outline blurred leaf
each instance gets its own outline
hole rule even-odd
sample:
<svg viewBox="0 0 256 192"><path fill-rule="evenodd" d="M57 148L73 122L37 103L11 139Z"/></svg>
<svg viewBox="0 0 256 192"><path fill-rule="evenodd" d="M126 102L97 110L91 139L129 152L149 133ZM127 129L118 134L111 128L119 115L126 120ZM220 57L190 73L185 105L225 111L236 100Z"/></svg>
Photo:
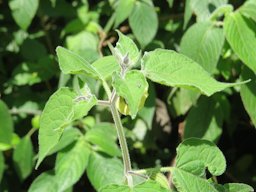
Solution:
<svg viewBox="0 0 256 192"><path fill-rule="evenodd" d="M129 17L129 23L134 34L137 39L141 45L143 47L144 47L149 43L152 41L156 34L158 27L158 20L156 12L153 6L151 6L148 4L143 2L137 1L136 1L135 5L131 14Z"/></svg>
<svg viewBox="0 0 256 192"><path fill-rule="evenodd" d="M121 156L121 152L119 148L116 143L117 137L116 128L115 130L115 125L107 123L100 123L102 124L97 124L86 133L85 138L88 141L98 146L100 150L106 153L111 156Z"/></svg>
<svg viewBox="0 0 256 192"><path fill-rule="evenodd" d="M214 27L214 25L210 22L201 22L193 25L189 28L183 36L181 41L180 50L181 53L189 57L195 61L199 64L207 71L211 73L215 70L224 42L224 37L223 30L220 28Z"/></svg>
<svg viewBox="0 0 256 192"><path fill-rule="evenodd" d="M167 0L168 3L170 8L174 7L173 6L174 0Z"/></svg>
<svg viewBox="0 0 256 192"><path fill-rule="evenodd" d="M33 161L34 156L33 145L31 141L30 137L25 137L23 138L22 138L14 150L13 155L14 166L18 175L21 180L24 180L29 176L33 169L34 165L34 159Z"/></svg>
<svg viewBox="0 0 256 192"><path fill-rule="evenodd" d="M130 187L127 185L110 185L100 190L100 192L157 192L169 192L169 190L162 187L157 183L153 181L150 180L138 185L133 186L135 187Z"/></svg>
<svg viewBox="0 0 256 192"><path fill-rule="evenodd" d="M185 124L184 139L190 138L191 137L195 137L203 139L206 139L213 142L216 142L219 138L222 132L222 128L223 120L224 117L222 113L223 110L221 105L217 100L212 97L211 98L201 97L198 101L196 105L190 110L186 119Z"/></svg>
<svg viewBox="0 0 256 192"><path fill-rule="evenodd" d="M205 169L207 168L210 173L215 176L221 175L225 170L226 168L226 161L224 156L218 147L213 143L209 141L195 138L189 138L191 139L187 139L180 144L177 149L176 167L182 170L201 177L201 176L205 176ZM183 181L189 181L188 177L187 179ZM178 174L182 174L184 173L180 173Z"/></svg>
<svg viewBox="0 0 256 192"><path fill-rule="evenodd" d="M246 82L236 83L225 83L219 82L214 79L198 64L192 60L185 56L174 51L161 49L157 49L154 51L152 51L145 54L142 59L142 68L147 78L155 82L169 86L181 87L185 87L195 89L195 88L204 94L208 96L212 95L213 93L221 91L226 88L241 84Z"/></svg>
<svg viewBox="0 0 256 192"><path fill-rule="evenodd" d="M229 183L224 185L225 191L226 192L252 192L255 190L250 186L245 184L239 183Z"/></svg>
<svg viewBox="0 0 256 192"><path fill-rule="evenodd" d="M252 122L256 128L256 115L255 111L256 107L256 76L251 70L246 67L244 67L241 75L243 80L244 79L251 79L251 82L241 86L240 94L242 99L243 104L252 121Z"/></svg>
<svg viewBox="0 0 256 192"><path fill-rule="evenodd" d="M12 15L15 21L21 28L25 30L28 28L32 21L37 11L39 3L39 0L10 0L9 2L9 6L12 12Z"/></svg>
<svg viewBox="0 0 256 192"><path fill-rule="evenodd" d="M134 7L134 5L136 1L134 0L120 0L117 2L117 6L115 12L115 27L116 27L120 24L125 20L126 20L132 11Z"/></svg>
<svg viewBox="0 0 256 192"><path fill-rule="evenodd" d="M83 31L75 35L71 35L66 38L67 46L68 49L76 53L82 57L84 59L90 62L92 62L98 59L99 55L97 50L98 44L98 38L90 32Z"/></svg>
<svg viewBox="0 0 256 192"><path fill-rule="evenodd" d="M196 15L197 17L197 21L204 21L209 19L211 13L219 7L223 5L227 4L228 0L203 0L205 1L197 0L190 0L190 4L191 8Z"/></svg>
<svg viewBox="0 0 256 192"><path fill-rule="evenodd" d="M256 11L255 13L256 7L256 1L254 0L248 0L239 8L239 12L244 15L251 18L256 22Z"/></svg>
<svg viewBox="0 0 256 192"><path fill-rule="evenodd" d="M185 115L192 106L193 105L195 104L197 100L200 95L199 93L193 90L186 89L182 88L180 88L176 91L175 91L174 95L172 95L172 91L170 94L168 100L169 98L169 103L172 110L174 110L175 117L176 116Z"/></svg>
<svg viewBox="0 0 256 192"><path fill-rule="evenodd" d="M11 144L13 129L13 121L11 116L9 112L9 110L6 104L1 100L0 101L0 134L0 143L9 145Z"/></svg>
<svg viewBox="0 0 256 192"><path fill-rule="evenodd" d="M120 65L119 65L114 57L115 56L106 56L96 60L93 64L92 62L92 66L96 69L103 79L107 79L112 77L113 73L117 71L120 71Z"/></svg>
<svg viewBox="0 0 256 192"><path fill-rule="evenodd" d="M145 120L146 126L147 124L148 129L152 129L152 125L154 116L155 115L156 95L155 87L154 87L152 82L148 82L149 86L148 93L148 97L145 102L145 104L141 110L139 110L138 115L144 122Z"/></svg>
<svg viewBox="0 0 256 192"><path fill-rule="evenodd" d="M256 53L255 55L253 51L256 46L256 38L255 34L256 28L256 24L252 21L247 18L243 17L239 12L229 14L225 19L224 22L224 30L226 38L233 50L244 63L246 65L255 72L256 72Z"/></svg>
<svg viewBox="0 0 256 192"><path fill-rule="evenodd" d="M68 147L58 153L56 161L55 170L55 177L58 183L58 192L61 192L67 189L77 182L80 178L84 172L88 164L90 153L89 145L82 139L84 138L80 138L75 144Z"/></svg>
<svg viewBox="0 0 256 192"><path fill-rule="evenodd" d="M34 39L26 39L23 43L21 47L21 53L24 58L30 61L37 61L39 59L47 56L47 51L44 45L38 41Z"/></svg>
<svg viewBox="0 0 256 192"><path fill-rule="evenodd" d="M65 128L73 121L77 119L81 118L87 114L88 112L97 102L95 96L91 96L86 100L80 101L76 101L76 99L79 95L67 88L61 88L53 94L49 99L45 107L41 116L40 122L39 137L39 156L36 167L40 166L39 165L46 156L55 146L58 142Z"/></svg>
<svg viewBox="0 0 256 192"><path fill-rule="evenodd" d="M106 186L113 184L123 184L124 180L123 171L123 166L121 160L117 158L110 158L102 156L96 153L91 154L87 170L87 174L90 181L94 188L98 191Z"/></svg>
<svg viewBox="0 0 256 192"><path fill-rule="evenodd" d="M48 171L39 175L32 183L29 188L28 192L57 192L58 190L58 185L55 177L53 171Z"/></svg>
<svg viewBox="0 0 256 192"><path fill-rule="evenodd" d="M140 71L136 70L132 70L128 72L127 72L124 77L120 77L119 75L115 75L113 83L113 86L120 97L124 98L128 106L129 110L129 115L134 119L136 116L140 108L143 106L146 99L148 95L147 90L148 92L148 84L145 77L144 76Z"/></svg>
<svg viewBox="0 0 256 192"><path fill-rule="evenodd" d="M5 169L5 165L3 153L1 151L0 153L0 182L1 184L2 177Z"/></svg>

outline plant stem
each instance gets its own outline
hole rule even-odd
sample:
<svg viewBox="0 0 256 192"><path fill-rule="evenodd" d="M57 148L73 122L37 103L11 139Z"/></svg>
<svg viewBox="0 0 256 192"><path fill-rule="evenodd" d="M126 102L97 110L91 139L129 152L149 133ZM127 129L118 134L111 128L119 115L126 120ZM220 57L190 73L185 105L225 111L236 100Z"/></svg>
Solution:
<svg viewBox="0 0 256 192"><path fill-rule="evenodd" d="M113 95L110 107L113 118L117 131L118 138L120 145L124 166L124 174L126 178L126 182L127 182L129 186L133 186L132 177L129 173L132 170L131 165L129 152L124 131L119 113L115 105L118 98L118 95L115 94L115 90L113 93Z"/></svg>

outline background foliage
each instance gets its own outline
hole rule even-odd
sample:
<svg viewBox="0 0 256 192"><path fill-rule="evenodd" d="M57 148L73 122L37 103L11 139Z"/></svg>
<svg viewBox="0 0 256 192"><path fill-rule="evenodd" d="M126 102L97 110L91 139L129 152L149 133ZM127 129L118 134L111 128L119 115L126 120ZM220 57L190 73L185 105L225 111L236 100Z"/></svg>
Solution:
<svg viewBox="0 0 256 192"><path fill-rule="evenodd" d="M125 128L134 168L156 167L173 165L177 146L185 138L196 137L215 142L225 155L227 162L227 171L218 178L219 183L243 182L256 187L256 153L254 145L256 136L255 128L256 124L256 49L256 1L224 0L189 0L185 1L117 0L102 1L70 0L14 0L0 1L0 90L1 94L0 109L0 191L42 191L91 191L107 185L115 178L115 183L122 183L122 164L120 160L120 151L118 147L110 113L105 107L94 107L87 117L75 121L64 133L59 143L53 149L39 168L35 171L35 164L38 157L38 138L39 117L49 97L59 88L65 86L77 88L79 80L76 76L64 75L59 71L55 48L60 45L78 54L87 61L105 72L112 69L102 68L103 61L96 59L110 54L107 44L116 42L118 37L115 28L132 38L143 51L149 51L159 48L175 50L189 57L198 63L214 77L220 81L231 82L252 79L248 84L232 87L208 97L201 95L198 91L182 88L170 88L149 82L149 97L134 121L128 116L122 118ZM96 81L86 77L80 77L87 81L90 88L98 97L104 98L103 89ZM65 171L71 164L65 164L67 158L75 163L71 165L72 177L63 177L70 174ZM72 92L61 89L66 94L72 99ZM106 57L107 62L115 62L112 57ZM88 150L93 145L93 152L89 157ZM85 132L85 142L79 137ZM112 74L106 74L105 79L109 78ZM101 179L104 172L108 177Z"/></svg>

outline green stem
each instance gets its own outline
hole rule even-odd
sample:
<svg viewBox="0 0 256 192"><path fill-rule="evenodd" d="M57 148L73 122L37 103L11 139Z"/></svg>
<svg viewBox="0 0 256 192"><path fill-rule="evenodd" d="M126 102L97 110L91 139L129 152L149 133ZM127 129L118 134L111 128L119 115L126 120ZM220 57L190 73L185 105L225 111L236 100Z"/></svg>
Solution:
<svg viewBox="0 0 256 192"><path fill-rule="evenodd" d="M119 141L122 154L123 161L124 165L124 174L126 178L126 180L129 186L132 186L133 184L132 180L132 176L128 173L132 170L131 165L129 152L124 131L119 113L115 105L118 98L118 97L115 93L115 91L114 90L113 94L110 107L113 118L117 131L117 133Z"/></svg>

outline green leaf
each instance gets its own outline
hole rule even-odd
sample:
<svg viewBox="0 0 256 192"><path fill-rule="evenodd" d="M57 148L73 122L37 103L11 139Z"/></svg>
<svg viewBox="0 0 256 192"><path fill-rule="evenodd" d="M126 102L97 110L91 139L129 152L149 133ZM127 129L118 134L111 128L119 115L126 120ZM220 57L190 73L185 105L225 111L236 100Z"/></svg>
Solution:
<svg viewBox="0 0 256 192"><path fill-rule="evenodd" d="M155 88L152 82L149 82L148 97L145 102L145 104L141 110L139 110L138 115L146 124L148 129L151 130L152 128L153 119L155 114L156 98L156 93Z"/></svg>
<svg viewBox="0 0 256 192"><path fill-rule="evenodd" d="M249 17L255 21L256 23L256 1L254 0L248 0L239 8L239 12L244 15L244 16Z"/></svg>
<svg viewBox="0 0 256 192"><path fill-rule="evenodd" d="M180 48L180 52L185 55L192 59L202 66L205 70L211 73L215 70L224 42L224 38L223 29L215 27L214 26L211 22L201 22L193 25L188 29L182 38Z"/></svg>
<svg viewBox="0 0 256 192"><path fill-rule="evenodd" d="M66 49L62 47L58 46L56 50L58 58L61 71L65 74L83 74L83 73L95 78L101 78L95 68L89 63L81 57L75 53Z"/></svg>
<svg viewBox="0 0 256 192"><path fill-rule="evenodd" d="M58 190L58 185L55 177L53 171L48 171L39 175L33 182L29 188L28 192L57 192Z"/></svg>
<svg viewBox="0 0 256 192"><path fill-rule="evenodd" d="M256 46L256 37L255 35L256 27L255 23L247 18L242 16L239 12L229 14L225 19L224 22L224 30L226 38L229 43L231 47L238 56L244 63L246 65L255 72L256 72L256 54L252 51Z"/></svg>
<svg viewBox="0 0 256 192"><path fill-rule="evenodd" d="M67 48L71 51L76 53L77 54L85 60L89 62L92 62L99 58L98 49L98 44L99 42L97 36L92 33L88 32L83 30L83 31L77 34L68 36L66 39ZM84 13L81 15L86 15L89 13Z"/></svg>
<svg viewBox="0 0 256 192"><path fill-rule="evenodd" d="M56 161L55 170L55 177L58 183L58 192L61 192L67 189L77 182L80 178L84 172L88 164L90 153L89 145L85 141L82 137L73 145L71 145L66 148L60 152L58 153Z"/></svg>
<svg viewBox="0 0 256 192"><path fill-rule="evenodd" d="M52 149L48 154L49 155L50 155L59 151L63 149L72 143L78 140L82 134L81 133L78 129L71 127L70 128L66 128L63 132L63 133L59 141Z"/></svg>
<svg viewBox="0 0 256 192"><path fill-rule="evenodd" d="M205 169L207 168L212 175L217 176L221 175L225 170L226 168L226 163L224 155L222 153L218 147L213 143L209 141L195 138L191 138L184 141L178 146L177 150L176 167L183 170L191 173L198 176L204 176L205 174Z"/></svg>
<svg viewBox="0 0 256 192"><path fill-rule="evenodd" d="M122 162L117 158L110 158L102 156L96 153L91 154L87 170L87 174L90 181L94 188L98 191L100 191L101 190L99 189L112 184L122 184L124 183L123 168Z"/></svg>
<svg viewBox="0 0 256 192"><path fill-rule="evenodd" d="M32 21L37 11L39 3L39 0L10 0L9 2L9 6L12 12L12 15L15 21L21 28L25 30L28 28Z"/></svg>
<svg viewBox="0 0 256 192"><path fill-rule="evenodd" d="M221 105L218 101L218 100L212 97L211 98L201 97L198 101L198 102L189 112L185 122L184 139L190 138L191 137L195 137L208 140L214 142L216 142L219 138L222 132L222 128L223 120L224 117L222 113L223 110Z"/></svg>
<svg viewBox="0 0 256 192"><path fill-rule="evenodd" d="M102 192L169 192L169 190L162 187L157 183L153 181L150 180L138 185L137 185L133 187L130 187L126 185L112 185L105 187L99 191Z"/></svg>
<svg viewBox="0 0 256 192"><path fill-rule="evenodd" d="M105 123L100 123L102 124L98 124L87 132L85 136L85 139L93 144L94 144L98 146L100 151L102 151L112 156L120 156L121 154L120 150L116 143L117 137L116 130L113 124Z"/></svg>
<svg viewBox="0 0 256 192"><path fill-rule="evenodd" d="M223 6L223 5L227 4L228 0L203 0L205 1L197 0L190 0L190 5L192 10L195 14L197 17L197 21L204 21L209 20L211 13L219 7Z"/></svg>
<svg viewBox="0 0 256 192"><path fill-rule="evenodd" d="M252 192L255 190L252 187L246 184L238 183L229 183L224 185L225 191L226 192Z"/></svg>
<svg viewBox="0 0 256 192"><path fill-rule="evenodd" d="M134 66L138 61L140 57L141 56L139 51L136 45L133 41L133 40L128 37L124 35L119 31L117 31L117 32L119 36L118 42L116 43L115 50L114 54L118 62L119 63L123 63L124 58L128 59L128 62L124 64L126 64L130 67Z"/></svg>
<svg viewBox="0 0 256 192"><path fill-rule="evenodd" d="M156 12L153 6L151 6L148 4L144 2L136 1L134 8L130 16L129 17L129 23L134 34L137 39L141 45L143 47L144 47L149 43L152 41L156 34L158 27L158 20Z"/></svg>
<svg viewBox="0 0 256 192"><path fill-rule="evenodd" d="M241 86L240 94L242 99L243 104L253 123L256 128L256 115L255 111L256 107L256 88L255 90L256 84L256 77L254 73L249 69L245 67L246 68L243 68L241 76L242 76L242 79L248 78L252 79L252 81L246 84Z"/></svg>
<svg viewBox="0 0 256 192"><path fill-rule="evenodd" d="M55 146L58 142L65 128L73 121L82 117L86 115L91 108L97 103L95 96L89 94L85 100L79 101L76 99L81 97L74 92L67 88L61 88L53 94L47 102L40 119L39 140L39 156L38 161L36 166L37 168L42 161Z"/></svg>
<svg viewBox="0 0 256 192"><path fill-rule="evenodd" d="M115 28L125 20L126 20L132 11L135 3L135 0L120 0L117 2L117 6L115 12Z"/></svg>
<svg viewBox="0 0 256 192"><path fill-rule="evenodd" d="M3 153L1 151L0 153L0 182L1 184L2 177L4 172L5 166Z"/></svg>
<svg viewBox="0 0 256 192"><path fill-rule="evenodd" d="M197 91L181 88L179 88L174 94L170 93L169 98L169 103L172 110L173 108L174 116L176 116L185 115L192 106L193 105L195 104L200 95Z"/></svg>
<svg viewBox="0 0 256 192"><path fill-rule="evenodd" d="M0 101L0 122L3 122L1 123L0 124L0 143L9 145L11 144L13 129L13 123L12 118L9 112L9 110L6 104L1 100Z"/></svg>
<svg viewBox="0 0 256 192"><path fill-rule="evenodd" d="M136 116L140 107L142 101L144 105L143 99L145 102L145 93L147 98L147 96L148 84L145 77L144 76L140 71L136 70L131 70L125 74L124 78L120 77L119 75L115 75L113 83L113 86L117 92L117 93L120 97L124 98L129 108L129 115L134 119Z"/></svg>
<svg viewBox="0 0 256 192"><path fill-rule="evenodd" d="M241 84L246 82L236 83L225 83L219 82L214 79L199 65L195 62L189 58L185 56L174 51L161 49L157 49L154 51L152 51L145 54L142 59L142 68L147 78L155 82L169 86L195 88L204 94L209 96L226 88Z"/></svg>
<svg viewBox="0 0 256 192"><path fill-rule="evenodd" d="M191 7L191 0L187 0L185 1L185 5L184 20L183 28L184 30L187 26L192 16L193 11Z"/></svg>
<svg viewBox="0 0 256 192"><path fill-rule="evenodd" d="M197 191L204 192L218 192L211 183L210 184L207 180L197 176L178 168L173 168L171 172L172 174L172 179L173 183L179 192L199 192Z"/></svg>
<svg viewBox="0 0 256 192"><path fill-rule="evenodd" d="M114 56L105 56L95 61L92 65L95 69L100 75L103 79L107 79L113 76L112 75L112 74L117 71L120 71L120 66L117 62Z"/></svg>
<svg viewBox="0 0 256 192"><path fill-rule="evenodd" d="M22 180L26 179L29 176L33 169L34 165L34 159L33 161L34 156L33 145L31 141L30 137L23 137L25 138L21 139L17 146L16 146L14 150L13 155L14 166L19 177Z"/></svg>

